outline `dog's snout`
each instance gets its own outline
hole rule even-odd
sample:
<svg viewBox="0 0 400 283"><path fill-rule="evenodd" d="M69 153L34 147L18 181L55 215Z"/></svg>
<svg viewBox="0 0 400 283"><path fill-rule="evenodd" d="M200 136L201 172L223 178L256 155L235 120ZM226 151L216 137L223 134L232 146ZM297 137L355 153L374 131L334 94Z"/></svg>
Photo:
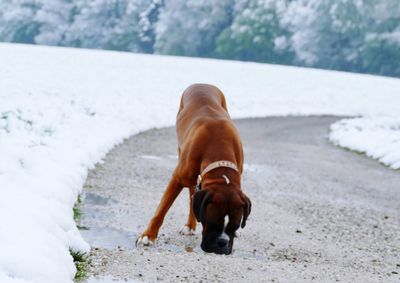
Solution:
<svg viewBox="0 0 400 283"><path fill-rule="evenodd" d="M203 240L201 246L202 249L207 252L212 252L218 254L223 254L227 255L231 253L232 251L233 239L231 239L224 231L223 233L218 235L214 235L214 237L206 236Z"/></svg>
<svg viewBox="0 0 400 283"><path fill-rule="evenodd" d="M229 243L230 239L228 235L226 233L222 233L216 240L215 242L216 246L216 253L221 254L230 254L231 252L231 248L229 247Z"/></svg>
<svg viewBox="0 0 400 283"><path fill-rule="evenodd" d="M225 248L228 244L228 240L227 240L224 238L218 238L217 242L217 246L220 248Z"/></svg>

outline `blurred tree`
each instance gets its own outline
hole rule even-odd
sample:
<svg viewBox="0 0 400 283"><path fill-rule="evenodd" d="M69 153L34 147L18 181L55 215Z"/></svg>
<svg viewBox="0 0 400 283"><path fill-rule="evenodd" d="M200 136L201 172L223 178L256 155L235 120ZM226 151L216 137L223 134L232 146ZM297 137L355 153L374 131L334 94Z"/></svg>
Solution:
<svg viewBox="0 0 400 283"><path fill-rule="evenodd" d="M130 14L133 9L129 5L128 1L124 0L95 0L91 1L83 0L76 0L75 3L77 12L65 38L64 44L72 46L91 48L99 48L123 50L136 50L128 42L136 42L136 40L121 40L121 36L125 31L119 27L124 24L120 21L126 13ZM136 29L134 30L129 30L130 34L138 33ZM126 36L130 39L131 39L131 36ZM137 18L135 22L139 22Z"/></svg>
<svg viewBox="0 0 400 283"><path fill-rule="evenodd" d="M232 24L228 27L218 36L215 56L222 58L256 61L276 63L289 64L293 61L293 52L289 51L288 38L289 32L280 25L280 20L281 14L285 11L288 1L262 0L237 1L234 11L234 18Z"/></svg>
<svg viewBox="0 0 400 283"><path fill-rule="evenodd" d="M294 63L300 65L304 65L328 69L374 73L399 76L400 60L400 1L396 0L294 0L289 4L288 9L280 19L283 26L291 31L290 46L296 55Z"/></svg>
<svg viewBox="0 0 400 283"><path fill-rule="evenodd" d="M154 48L156 37L156 27L160 11L164 4L164 0L151 0L149 5L140 13L139 18L139 36L140 40L139 45L141 50L147 53L154 53Z"/></svg>
<svg viewBox="0 0 400 283"><path fill-rule="evenodd" d="M70 26L77 11L76 7L72 0L58 0L48 1L42 0L42 5L37 11L34 19L39 25L39 29L37 33L34 38L34 42L38 44L53 45L58 45L63 44L67 32Z"/></svg>
<svg viewBox="0 0 400 283"><path fill-rule="evenodd" d="M204 57L212 55L214 51L216 38L222 30L230 24L231 20L232 8L234 0L222 0L218 1L208 0L189 0L185 1L179 0L167 0L160 14L159 20L156 27L156 33L155 52L163 54L198 56Z"/></svg>
<svg viewBox="0 0 400 283"><path fill-rule="evenodd" d="M370 16L372 7L371 0L359 0L355 1L343 0L295 0L290 3L287 11L281 19L281 24L291 31L290 45L296 56L296 63L300 65L305 65L331 69L354 70L361 66L361 59L360 48L364 40L366 31L371 23Z"/></svg>
<svg viewBox="0 0 400 283"><path fill-rule="evenodd" d="M39 1L31 0L10 0L8 1L0 1L0 38L2 41L26 43L34 43L34 38L38 33L41 25L35 19L35 15L42 5Z"/></svg>
<svg viewBox="0 0 400 283"><path fill-rule="evenodd" d="M372 16L374 21L368 30L364 42L361 47L362 65L359 70L370 73L376 73L380 74L400 77L400 1L394 0L379 1L377 0L374 6Z"/></svg>
<svg viewBox="0 0 400 283"><path fill-rule="evenodd" d="M97 48L152 53L155 39L154 26L158 19L158 12L162 4L162 0L94 0L90 1L84 0L75 0L77 12L67 34L64 44L67 45L91 48Z"/></svg>

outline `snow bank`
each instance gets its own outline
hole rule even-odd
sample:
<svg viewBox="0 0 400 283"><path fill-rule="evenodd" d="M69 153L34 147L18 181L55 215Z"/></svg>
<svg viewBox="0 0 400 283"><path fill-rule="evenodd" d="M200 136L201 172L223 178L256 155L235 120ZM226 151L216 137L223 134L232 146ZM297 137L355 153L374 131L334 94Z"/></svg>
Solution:
<svg viewBox="0 0 400 283"><path fill-rule="evenodd" d="M335 123L331 127L331 132L329 138L334 144L353 150L364 153L368 156L378 160L382 163L394 169L400 169L400 118L384 117L375 117L373 118L367 118L345 119Z"/></svg>
<svg viewBox="0 0 400 283"><path fill-rule="evenodd" d="M128 136L150 128L173 125L182 91L191 83L206 82L219 86L226 94L231 115L235 118L275 115L311 115L328 114L341 115L394 116L400 113L400 80L396 79L262 64L131 54L113 52L5 44L0 44L0 220L2 227L0 234L0 282L71 282L75 269L69 249L84 251L89 249L74 224L72 208L82 187L88 169L101 160L111 148ZM339 144L351 136L347 134L334 138L345 130L354 132L357 127L348 120L335 126L330 138ZM400 159L390 154L394 147L387 146L388 151L381 155L387 163L396 167ZM365 152L375 146L388 145L391 138L384 142L377 138L375 143L366 143ZM367 122L364 135L369 138L375 133ZM360 146L362 136L359 140L345 146L351 147ZM382 130L381 136L386 136L390 131Z"/></svg>

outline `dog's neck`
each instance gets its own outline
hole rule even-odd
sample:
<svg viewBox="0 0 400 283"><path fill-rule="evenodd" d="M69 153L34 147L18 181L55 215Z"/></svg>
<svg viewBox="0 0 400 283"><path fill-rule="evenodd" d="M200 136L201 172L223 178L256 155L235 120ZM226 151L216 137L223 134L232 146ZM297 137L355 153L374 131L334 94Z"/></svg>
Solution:
<svg viewBox="0 0 400 283"><path fill-rule="evenodd" d="M235 171L239 172L237 165L233 162L225 160L220 160L208 164L201 172L199 176L203 177L206 174L211 171L221 167L225 168L229 168Z"/></svg>
<svg viewBox="0 0 400 283"><path fill-rule="evenodd" d="M203 175L201 182L201 186L206 187L208 187L216 185L220 187L233 188L240 188L240 173L236 171L229 169L230 168L219 167Z"/></svg>
<svg viewBox="0 0 400 283"><path fill-rule="evenodd" d="M230 161L224 160L221 160L209 163L203 168L202 168L201 172L198 176L196 184L196 191L201 190L202 185L205 181L205 177L214 176L211 181L213 183L224 183L227 185L231 184L231 178L232 172L237 173L234 175L239 175L238 183L240 187L240 174L238 168L236 164ZM206 183L210 184L210 180Z"/></svg>

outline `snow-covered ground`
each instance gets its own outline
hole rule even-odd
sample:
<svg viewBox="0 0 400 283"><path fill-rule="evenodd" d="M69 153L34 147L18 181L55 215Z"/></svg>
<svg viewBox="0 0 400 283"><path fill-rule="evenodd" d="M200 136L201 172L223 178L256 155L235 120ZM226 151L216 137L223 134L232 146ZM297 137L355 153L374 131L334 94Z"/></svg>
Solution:
<svg viewBox="0 0 400 283"><path fill-rule="evenodd" d="M364 153L368 156L378 160L382 163L394 169L400 169L400 111L396 117L376 117L362 118L344 119L335 123L331 127L330 139L334 144L353 150Z"/></svg>
<svg viewBox="0 0 400 283"><path fill-rule="evenodd" d="M330 114L363 117L339 122L332 126L330 138L336 144L363 152L394 168L400 168L399 126L400 122L400 80L396 79L263 64L131 54L125 53L6 44L0 44L0 222L2 226L0 234L0 282L71 282L76 270L69 250L87 251L89 247L83 240L74 223L72 209L89 169L102 159L111 148L128 136L150 128L173 125L181 94L188 85L198 82L206 82L219 86L226 95L231 115L235 118L277 115L317 115Z"/></svg>

